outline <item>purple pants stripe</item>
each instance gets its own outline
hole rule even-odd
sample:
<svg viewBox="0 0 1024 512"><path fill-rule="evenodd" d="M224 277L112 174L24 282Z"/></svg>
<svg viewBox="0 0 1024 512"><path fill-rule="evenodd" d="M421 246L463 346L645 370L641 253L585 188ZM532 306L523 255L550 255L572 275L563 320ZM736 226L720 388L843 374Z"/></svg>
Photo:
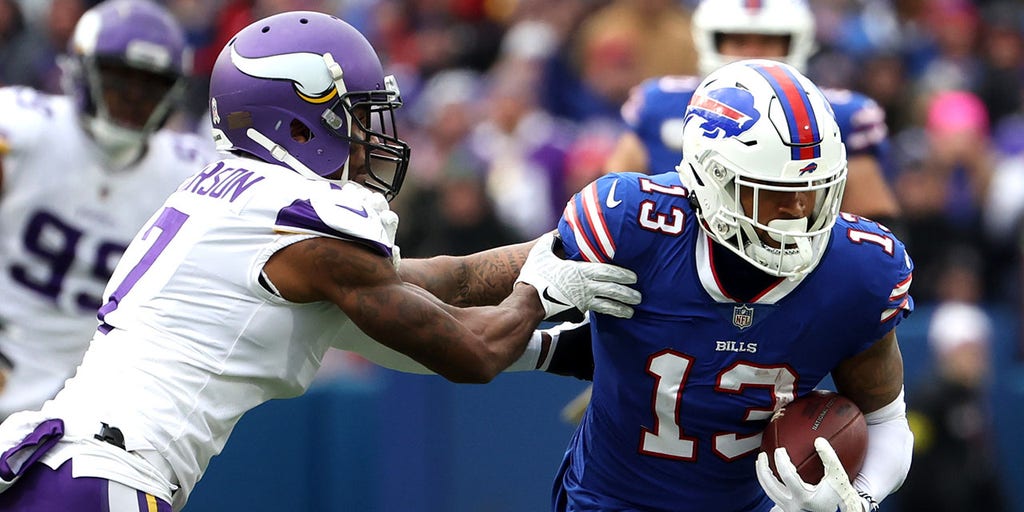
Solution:
<svg viewBox="0 0 1024 512"><path fill-rule="evenodd" d="M172 512L169 504L141 491L132 490L138 498L127 507L111 508L110 486L121 486L105 479L88 477L72 478L72 463L70 459L55 471L44 464L36 463L11 487L5 492L0 494L0 512L65 512L71 510L78 512Z"/></svg>

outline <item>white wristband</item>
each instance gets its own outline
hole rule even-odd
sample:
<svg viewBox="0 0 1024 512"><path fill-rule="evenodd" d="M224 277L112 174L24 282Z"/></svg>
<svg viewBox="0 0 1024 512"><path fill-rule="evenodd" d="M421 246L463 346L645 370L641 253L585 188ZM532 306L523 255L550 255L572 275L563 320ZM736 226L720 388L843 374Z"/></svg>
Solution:
<svg viewBox="0 0 1024 512"><path fill-rule="evenodd" d="M875 503L881 503L884 498L899 489L908 474L912 457L914 438L906 418L906 406L902 388L896 399L886 406L865 415L868 426L868 449L863 466L853 483L856 490L870 496Z"/></svg>

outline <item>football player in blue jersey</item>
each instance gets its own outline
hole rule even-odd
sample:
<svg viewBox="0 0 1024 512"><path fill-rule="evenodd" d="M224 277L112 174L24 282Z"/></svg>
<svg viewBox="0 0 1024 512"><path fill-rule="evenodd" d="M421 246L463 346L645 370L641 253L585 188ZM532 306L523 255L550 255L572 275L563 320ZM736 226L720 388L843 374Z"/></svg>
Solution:
<svg viewBox="0 0 1024 512"><path fill-rule="evenodd" d="M803 71L815 47L815 24L812 12L803 0L705 0L698 5L691 19L700 72L705 75L727 62L742 58L762 58L785 62ZM681 140L682 114L701 78L689 76L666 76L649 79L636 87L620 112L631 130L623 135L604 168L610 172L622 171L663 172L673 169L682 156ZM888 226L899 213L899 206L885 179L879 160L887 146L887 129L884 112L873 100L857 92L835 89L822 89L833 109L848 151L849 177L842 208L846 211L867 217Z"/></svg>
<svg viewBox="0 0 1024 512"><path fill-rule="evenodd" d="M814 36L815 24L812 12L803 0L704 0L695 9L692 22L699 69L704 76L724 64L742 58L763 58L785 62L803 71L815 47ZM604 166L608 172L625 171L662 172L674 169L683 155L681 134L684 111L701 79L694 76L665 76L650 79L635 87L621 110L623 118L631 130L623 134ZM880 162L888 146L884 111L870 98L850 90L822 89L834 112L847 150L848 178L841 210L869 218L885 226L893 227L900 212L899 205L885 179ZM579 397L562 415L571 422L578 422L588 401Z"/></svg>
<svg viewBox="0 0 1024 512"><path fill-rule="evenodd" d="M868 512L900 486L910 466L913 438L905 417L902 362L895 328L914 308L909 292L913 265L902 244L887 228L869 219L839 211L847 178L846 150L825 95L793 67L770 59L733 61L709 75L693 92L679 136L685 156L674 171L658 174L608 173L573 196L557 226L566 258L611 263L636 271L643 300L630 320L590 314L594 364L592 400L571 440L554 486L553 509L559 512L605 510L759 512L777 511ZM774 410L814 389L830 373L839 392L851 398L866 415L868 434L867 458L859 474L847 476L830 444L822 438L814 445L826 465L822 482L803 482L784 450L758 455L761 434ZM768 467L768 456L774 457L780 479Z"/></svg>

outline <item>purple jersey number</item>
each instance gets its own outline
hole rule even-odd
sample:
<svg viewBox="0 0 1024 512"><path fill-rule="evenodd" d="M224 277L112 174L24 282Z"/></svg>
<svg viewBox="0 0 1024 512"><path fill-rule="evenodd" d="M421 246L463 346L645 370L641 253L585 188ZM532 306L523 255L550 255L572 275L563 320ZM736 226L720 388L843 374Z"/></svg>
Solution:
<svg viewBox="0 0 1024 512"><path fill-rule="evenodd" d="M160 233L152 245L128 273L125 278L117 287L108 300L98 311L98 317L101 323L99 330L104 334L110 332L114 327L104 322L105 316L117 309L119 303L149 269L178 232L189 216L176 209L167 207L161 213L154 223L146 230L141 239L145 241L155 227L160 229Z"/></svg>
<svg viewBox="0 0 1024 512"><path fill-rule="evenodd" d="M78 251L78 245L88 233L64 221L55 215L44 210L40 210L31 216L25 227L22 240L26 251L36 258L30 262L13 262L8 270L12 279L26 288L35 292L56 302L59 296L65 289L65 280L72 267ZM90 267L91 277L95 278L101 285L109 279L117 262L125 250L125 246L115 241L100 241ZM75 304L84 311L94 312L101 304L100 295L84 292L75 292Z"/></svg>

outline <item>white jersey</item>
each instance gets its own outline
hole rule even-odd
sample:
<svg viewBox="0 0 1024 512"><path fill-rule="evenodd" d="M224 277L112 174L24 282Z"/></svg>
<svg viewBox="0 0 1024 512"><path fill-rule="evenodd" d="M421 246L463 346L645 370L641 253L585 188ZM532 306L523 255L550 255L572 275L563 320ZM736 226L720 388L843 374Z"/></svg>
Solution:
<svg viewBox="0 0 1024 512"><path fill-rule="evenodd" d="M3 188L0 194L0 295L0 348L16 365L0 398L0 418L20 409L36 408L55 394L80 361L97 326L96 313L104 286L129 241L159 204L199 167L215 158L213 144L194 136L165 131L154 134L142 159L125 169L111 171L101 151L81 128L72 100L65 96L49 96L24 87L0 88L0 156L3 166Z"/></svg>
<svg viewBox="0 0 1024 512"><path fill-rule="evenodd" d="M172 498L175 509L182 507L213 456L220 452L235 424L245 412L270 399L296 396L306 391L330 346L348 349L370 340L331 302L291 303L268 291L261 283L261 270L272 254L291 244L317 235L360 242L387 257L393 250L377 211L364 207L365 189L355 184L341 188L321 180L309 180L286 168L250 159L234 158L216 162L183 183L138 233L116 269L103 296L112 299L100 308L101 326L75 377L42 410L43 416L61 418L71 425L87 425L70 434L89 437L103 421L123 431L127 450L157 450L170 465L181 488ZM119 474L95 469L93 476L119 480Z"/></svg>

